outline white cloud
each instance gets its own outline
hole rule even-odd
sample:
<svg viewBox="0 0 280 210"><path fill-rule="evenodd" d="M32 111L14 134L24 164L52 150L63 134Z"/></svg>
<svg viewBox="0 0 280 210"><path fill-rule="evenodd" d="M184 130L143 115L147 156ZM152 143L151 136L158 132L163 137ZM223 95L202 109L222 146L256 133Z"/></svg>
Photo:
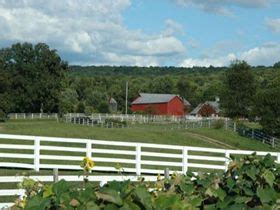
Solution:
<svg viewBox="0 0 280 210"><path fill-rule="evenodd" d="M249 64L254 66L263 65L270 66L274 64L275 62L280 61L280 44L278 43L266 43L264 45L250 49L249 50L237 53L230 53L225 56L214 56L216 57L211 56L207 57L194 59L195 58L186 58L178 65L183 67L204 66L209 67L210 65L219 67L223 66L227 66L233 61L237 59L240 60L244 60L249 63Z"/></svg>
<svg viewBox="0 0 280 210"><path fill-rule="evenodd" d="M167 19L165 22L166 28L164 32L164 35L169 36L171 36L175 34L183 35L185 34L184 27L179 23L171 19Z"/></svg>
<svg viewBox="0 0 280 210"><path fill-rule="evenodd" d="M242 60L246 60L249 64L257 66L258 65L273 65L275 62L280 61L280 44L278 43L267 43L262 46L258 47L256 47L245 52L241 53L240 57Z"/></svg>
<svg viewBox="0 0 280 210"><path fill-rule="evenodd" d="M280 18L276 19L267 18L265 22L266 22L267 27L272 31L278 33L280 33Z"/></svg>
<svg viewBox="0 0 280 210"><path fill-rule="evenodd" d="M230 7L235 6L249 8L260 8L265 7L269 5L275 1L273 0L171 0L181 6L195 6L203 10L208 12L221 14L226 15L232 15L231 10L230 12Z"/></svg>
<svg viewBox="0 0 280 210"><path fill-rule="evenodd" d="M197 66L204 67L208 67L211 65L216 67L220 67L229 65L231 61L236 60L236 56L234 54L230 54L226 56L217 57L213 58L196 58L198 59L190 58L184 59L179 65L179 66L184 67L190 67Z"/></svg>
<svg viewBox="0 0 280 210"><path fill-rule="evenodd" d="M181 41L175 37L175 33L179 33L182 29L181 25L169 19L165 22L166 26L165 30L156 34L146 34L138 30L129 30L124 26L122 14L131 4L130 0L108 0L104 1L94 0L47 0L0 0L0 40L11 43L19 41L23 42L27 41L32 43L45 42L55 48L73 63L95 64L100 63L116 65L118 64L127 65L145 65L158 64L164 61L164 58L170 60L175 59L185 51L185 48Z"/></svg>

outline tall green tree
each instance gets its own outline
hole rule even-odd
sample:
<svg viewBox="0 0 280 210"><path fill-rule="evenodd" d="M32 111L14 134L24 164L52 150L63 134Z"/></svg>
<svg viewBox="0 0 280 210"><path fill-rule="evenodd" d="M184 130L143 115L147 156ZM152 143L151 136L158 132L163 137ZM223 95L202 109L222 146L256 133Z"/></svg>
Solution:
<svg viewBox="0 0 280 210"><path fill-rule="evenodd" d="M230 117L248 117L252 111L253 105L253 99L256 92L256 84L255 80L254 75L250 66L244 61L236 61L230 65L230 69L226 73L224 81L224 90L222 96L222 106L224 109L226 115Z"/></svg>
<svg viewBox="0 0 280 210"><path fill-rule="evenodd" d="M263 126L264 130L271 134L275 135L280 136L280 108L279 110L280 102L280 74L277 75L279 75L277 79L273 81L271 85L267 88L259 91L256 98L256 107L255 107L257 115L260 117L260 124Z"/></svg>
<svg viewBox="0 0 280 210"><path fill-rule="evenodd" d="M275 68L280 68L280 61L276 62L273 66Z"/></svg>
<svg viewBox="0 0 280 210"><path fill-rule="evenodd" d="M56 51L57 50L50 49L48 45L41 43L34 45L27 43L19 43L11 46L0 51L0 75L6 75L10 79L5 91L5 93L11 102L8 109L9 112L40 112L41 109L45 112L54 112L58 111L59 98L63 85L62 81L64 80L68 66L66 62L62 61Z"/></svg>
<svg viewBox="0 0 280 210"><path fill-rule="evenodd" d="M174 89L174 83L170 76L167 76L163 77L158 77L155 79L151 81L149 89L150 89L152 93L163 93L161 94L169 93L173 93Z"/></svg>
<svg viewBox="0 0 280 210"><path fill-rule="evenodd" d="M181 76L178 80L176 85L177 91L178 94L183 97L187 100L193 105L198 105L196 104L200 102L198 102L196 94L197 94L197 88L190 79L186 78L185 76Z"/></svg>

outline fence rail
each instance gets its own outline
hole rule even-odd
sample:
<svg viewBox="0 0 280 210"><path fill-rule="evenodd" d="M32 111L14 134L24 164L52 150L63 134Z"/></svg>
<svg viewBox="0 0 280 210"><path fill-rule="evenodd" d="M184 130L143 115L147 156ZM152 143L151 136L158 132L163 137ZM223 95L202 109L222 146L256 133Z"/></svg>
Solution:
<svg viewBox="0 0 280 210"><path fill-rule="evenodd" d="M133 142L107 141L99 140L64 138L18 135L0 134L0 168L7 168L32 169L36 171L43 169L78 170L82 170L79 165L82 160L85 156L92 158L96 165L93 170L93 172L99 171L104 172L117 173L120 169L131 178L135 180L140 176L154 176L158 174L164 174L164 169L169 168L171 173L176 172L180 173L203 171L226 170L229 163L231 155L235 156L252 154L255 151L235 150L231 150L173 145L153 144ZM7 190L0 190L0 196L18 195L23 191L11 189ZM263 156L269 153L280 163L280 153L263 151L256 151L257 156ZM0 177L0 183L15 182L19 181L23 178ZM115 178L111 176L97 176L90 179L96 181L101 180L108 181ZM67 180L78 181L82 178L72 176L61 176ZM50 176L39 180L43 181L51 180ZM115 165L121 164L118 169Z"/></svg>
<svg viewBox="0 0 280 210"><path fill-rule="evenodd" d="M51 114L45 113L9 113L8 116L9 119L15 119L13 120L22 119L58 119L59 117L57 113L49 113Z"/></svg>
<svg viewBox="0 0 280 210"><path fill-rule="evenodd" d="M195 147L174 145L152 144L146 143L113 141L82 139L33 136L0 134L0 159L1 163L0 167L17 168L24 168L33 169L40 172L40 169L51 169L56 168L61 169L82 170L75 162L80 161L86 156L94 159L97 164L93 171L117 171L114 166L109 166L103 163L124 163L125 167L123 171L128 172L136 173L136 175L147 174L163 174L163 169L156 169L160 166L174 168L174 171L185 172L190 168L215 169L225 170L227 166L230 154L237 154L241 155L253 153L255 151L235 150L230 150L210 148ZM264 155L269 153L280 161L280 153L272 152L259 152L258 150L257 155ZM193 163L188 160L207 160L207 163ZM146 165L155 167L149 170ZM208 163L214 161L215 164ZM174 166L178 167L175 169Z"/></svg>

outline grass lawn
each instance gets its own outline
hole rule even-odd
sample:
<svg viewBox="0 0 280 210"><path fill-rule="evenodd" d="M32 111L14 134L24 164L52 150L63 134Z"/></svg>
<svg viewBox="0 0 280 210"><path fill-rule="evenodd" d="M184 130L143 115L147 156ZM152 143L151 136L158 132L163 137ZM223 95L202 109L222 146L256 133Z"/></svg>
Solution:
<svg viewBox="0 0 280 210"><path fill-rule="evenodd" d="M171 129L166 126L152 125L141 125L128 128L105 128L68 124L51 120L20 120L18 121L12 120L5 123L0 123L0 133L26 135L34 135L58 137L85 138L92 139L121 141L142 142L148 143L169 144L173 144L190 146L211 147L218 148L216 147L226 148L226 146L216 144L193 134L198 134L212 138L222 143L225 143L239 149L266 150L273 150L268 146L254 140L242 137L236 133L229 131L204 128L192 129Z"/></svg>
<svg viewBox="0 0 280 210"><path fill-rule="evenodd" d="M273 150L267 145L265 145L255 140L242 137L231 131L219 130L206 128L188 129L179 129L174 125L158 125L154 124L144 125L137 125L127 128L104 128L87 126L71 124L67 124L63 122L58 122L54 120L12 120L5 123L0 123L0 133L6 134L32 135L58 137L81 138L119 141L140 142L162 144L172 144L190 146L208 147L217 148L235 149L258 150L266 151ZM0 176L6 176L21 175L24 173L32 175L38 174L31 170L5 169L0 169ZM60 171L60 174L66 175L81 174L81 172L75 171ZM52 170L41 170L39 174L42 175L52 175ZM1 184L0 188L15 188L15 184ZM0 140L0 142L4 143L8 140ZM101 174L99 171L97 174Z"/></svg>

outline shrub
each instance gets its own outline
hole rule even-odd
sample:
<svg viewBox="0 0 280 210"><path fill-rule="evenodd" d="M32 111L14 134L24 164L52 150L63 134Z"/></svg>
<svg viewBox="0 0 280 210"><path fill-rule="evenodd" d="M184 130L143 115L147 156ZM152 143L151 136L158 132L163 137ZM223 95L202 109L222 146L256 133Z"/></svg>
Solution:
<svg viewBox="0 0 280 210"><path fill-rule="evenodd" d="M1 109L0 110L0 122L5 122L7 120L7 116L5 112Z"/></svg>
<svg viewBox="0 0 280 210"><path fill-rule="evenodd" d="M126 121L122 121L117 119L105 119L105 124L108 124L110 127L112 125L114 127L123 126L127 126L127 122Z"/></svg>
<svg viewBox="0 0 280 210"><path fill-rule="evenodd" d="M177 209L271 209L276 208L277 199L280 197L280 170L279 165L275 163L273 158L269 155L261 159L257 158L255 154L241 158L233 159L226 173L200 173L196 175L189 173L183 175L173 174L171 179L161 179L159 175L157 182L146 182L142 179L137 182L125 181L121 182L113 181L101 187L87 181L82 187L78 187L63 180L54 184L42 186L40 190L36 189L36 194L28 195L25 199L24 205L26 210L41 209L47 210L74 209L92 210L103 209L146 209L148 210ZM38 186L33 183L32 186Z"/></svg>
<svg viewBox="0 0 280 210"><path fill-rule="evenodd" d="M214 129L222 129L224 126L224 120L220 119L215 121L214 121L213 125Z"/></svg>

